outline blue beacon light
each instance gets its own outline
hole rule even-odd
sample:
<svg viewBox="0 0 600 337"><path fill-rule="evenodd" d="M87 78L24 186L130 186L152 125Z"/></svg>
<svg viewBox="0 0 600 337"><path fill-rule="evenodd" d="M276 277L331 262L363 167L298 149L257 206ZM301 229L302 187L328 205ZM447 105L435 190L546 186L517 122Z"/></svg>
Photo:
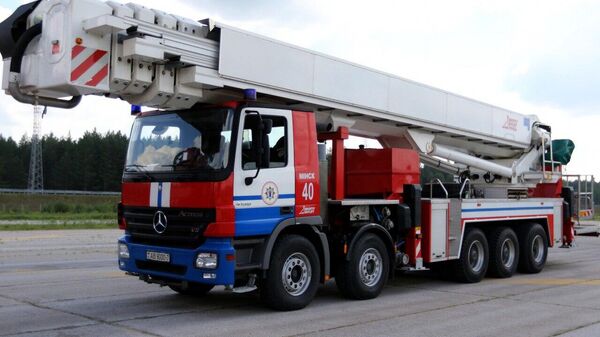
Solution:
<svg viewBox="0 0 600 337"><path fill-rule="evenodd" d="M137 105L131 105L131 115L136 115L140 113L141 113L141 106Z"/></svg>
<svg viewBox="0 0 600 337"><path fill-rule="evenodd" d="M256 101L257 99L257 94L256 89L248 88L250 89L245 89L243 90L244 98L245 100L250 101Z"/></svg>

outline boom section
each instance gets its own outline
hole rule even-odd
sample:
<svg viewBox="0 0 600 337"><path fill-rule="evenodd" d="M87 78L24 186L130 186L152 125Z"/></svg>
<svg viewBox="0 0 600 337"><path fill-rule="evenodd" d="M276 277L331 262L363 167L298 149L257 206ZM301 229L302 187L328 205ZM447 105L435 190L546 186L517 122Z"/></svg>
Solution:
<svg viewBox="0 0 600 337"><path fill-rule="evenodd" d="M426 161L438 158L458 158L448 165L458 171L470 167L507 178L511 183L524 182L524 174L540 171L528 158L533 148L537 158L550 140L549 133L539 128L540 122L536 116L522 114L474 100L439 89L259 35L217 23L209 19L196 21L139 5L91 0L50 0L24 5L0 25L0 35L8 37L0 42L4 63L3 90L21 102L68 108L76 106L83 95L101 95L125 100L132 104L165 109L186 109L199 102L215 104L242 97L243 88L255 88L262 101L285 104L294 108L314 110L319 128L334 131L343 126L349 129L350 134L377 139L385 147L407 147L419 150Z"/></svg>

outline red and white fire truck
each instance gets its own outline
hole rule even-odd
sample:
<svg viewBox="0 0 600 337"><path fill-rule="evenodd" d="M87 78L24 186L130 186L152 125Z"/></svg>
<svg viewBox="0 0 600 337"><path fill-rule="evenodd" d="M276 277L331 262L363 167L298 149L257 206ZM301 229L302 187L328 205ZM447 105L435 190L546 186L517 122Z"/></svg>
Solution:
<svg viewBox="0 0 600 337"><path fill-rule="evenodd" d="M181 294L205 294L218 284L237 292L259 290L264 301L273 308L285 310L304 308L313 298L320 284L333 278L343 295L357 300L378 297L388 277L396 270L442 269L463 282L479 282L484 276L511 277L515 272L536 273L544 268L549 247L572 243L573 192L562 186L561 170L568 160L556 160L550 128L533 115L524 115L212 21L195 21L138 5L94 0L43 0L20 6L0 27L0 51L4 60L3 90L21 103L73 109L85 94L128 100L137 116L132 129L124 173L118 222L124 234L118 241L118 268L146 282L168 286ZM421 165L429 165L457 177L449 183L436 180L420 184ZM350 135L376 139L382 148L347 149L343 146ZM153 107L153 111L141 112L135 106ZM330 142L331 154L327 154L325 143Z"/></svg>

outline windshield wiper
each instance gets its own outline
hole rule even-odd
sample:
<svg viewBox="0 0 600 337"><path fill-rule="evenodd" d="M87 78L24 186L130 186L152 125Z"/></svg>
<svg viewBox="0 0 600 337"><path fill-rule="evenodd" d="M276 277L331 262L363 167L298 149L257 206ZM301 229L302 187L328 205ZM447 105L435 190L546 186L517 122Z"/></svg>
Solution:
<svg viewBox="0 0 600 337"><path fill-rule="evenodd" d="M137 172L141 173L150 181L154 181L154 179L145 168L145 166L144 165L134 164L130 164L125 166L125 171L132 172ZM129 171L127 170L131 168L135 168L138 170L134 171Z"/></svg>

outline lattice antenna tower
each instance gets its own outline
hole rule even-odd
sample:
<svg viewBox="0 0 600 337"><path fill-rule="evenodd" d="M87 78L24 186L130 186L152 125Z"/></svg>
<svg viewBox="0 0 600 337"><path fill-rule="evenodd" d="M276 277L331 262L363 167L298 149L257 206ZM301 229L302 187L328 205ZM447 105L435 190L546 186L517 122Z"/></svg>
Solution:
<svg viewBox="0 0 600 337"><path fill-rule="evenodd" d="M41 106L35 105L33 113L33 131L31 141L31 151L28 182L28 190L43 190L43 175L42 152L41 133L42 119L45 109Z"/></svg>

